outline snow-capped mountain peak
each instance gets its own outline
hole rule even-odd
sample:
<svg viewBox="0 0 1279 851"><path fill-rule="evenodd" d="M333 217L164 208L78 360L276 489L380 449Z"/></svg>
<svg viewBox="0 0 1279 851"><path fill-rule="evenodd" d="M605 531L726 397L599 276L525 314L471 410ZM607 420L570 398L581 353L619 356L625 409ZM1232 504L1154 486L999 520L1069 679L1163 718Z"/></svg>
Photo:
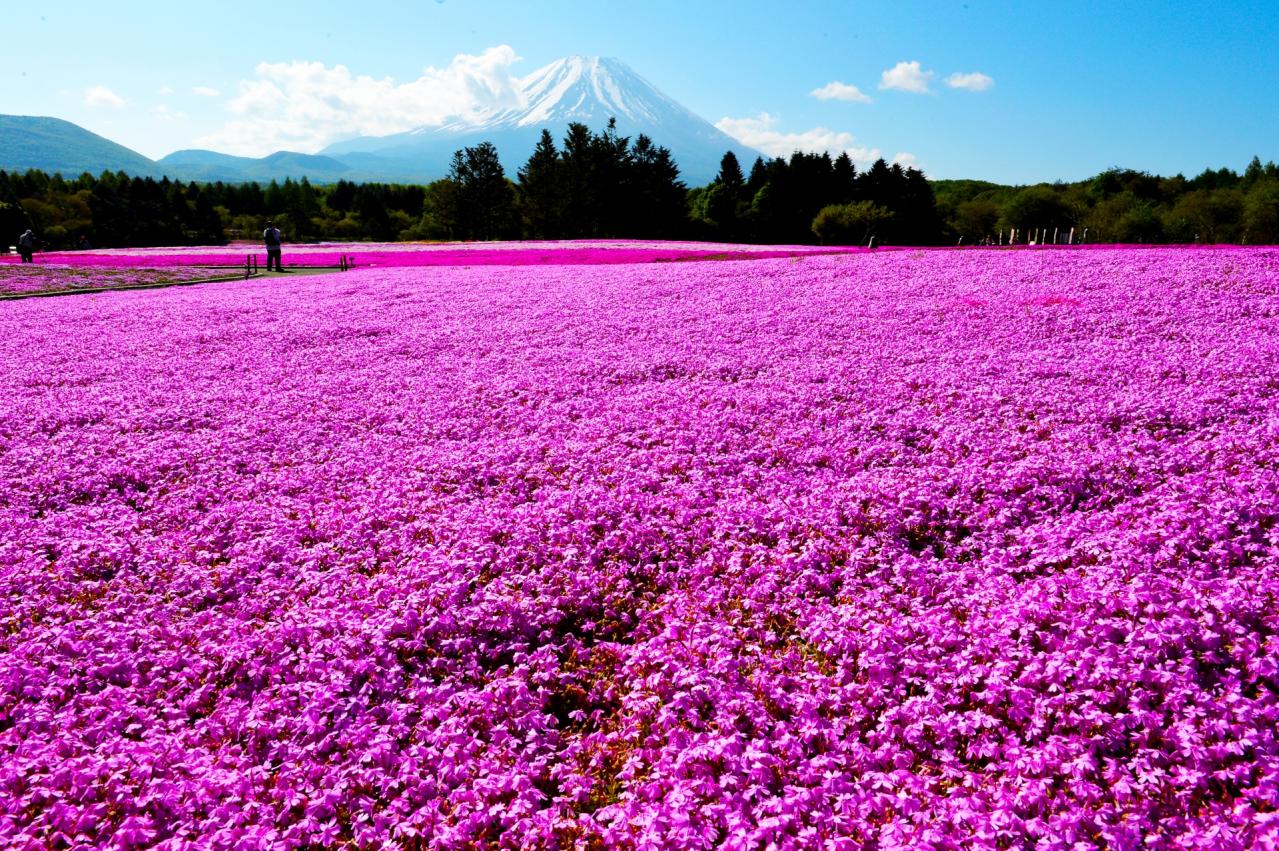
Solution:
<svg viewBox="0 0 1279 851"><path fill-rule="evenodd" d="M619 60L610 58L573 56L550 63L521 80L521 88L527 104L519 116L510 110L505 117L514 118L522 126L556 121L590 119L605 111L612 117L639 122L656 122L673 113L679 114L687 112Z"/></svg>
<svg viewBox="0 0 1279 851"><path fill-rule="evenodd" d="M642 133L671 150L687 179L697 182L708 180L714 173L724 152L733 148L746 163L757 155L663 93L619 59L588 56L570 56L547 64L518 81L518 106L481 111L390 136L356 138L329 146L324 152L333 155L371 153L398 158L447 162L446 154L460 147L488 140L496 144L509 171L528 157L540 131L547 128L558 140L570 122L582 123L598 132L611 119L616 119L618 134L633 137Z"/></svg>
<svg viewBox="0 0 1279 851"><path fill-rule="evenodd" d="M408 132L417 135L476 130L557 125L575 121L594 126L615 117L620 123L657 125L673 119L684 121L697 118L676 102L664 95L621 60L603 57L571 56L550 63L519 80L520 106L511 108L488 110L457 117L438 126L425 126Z"/></svg>

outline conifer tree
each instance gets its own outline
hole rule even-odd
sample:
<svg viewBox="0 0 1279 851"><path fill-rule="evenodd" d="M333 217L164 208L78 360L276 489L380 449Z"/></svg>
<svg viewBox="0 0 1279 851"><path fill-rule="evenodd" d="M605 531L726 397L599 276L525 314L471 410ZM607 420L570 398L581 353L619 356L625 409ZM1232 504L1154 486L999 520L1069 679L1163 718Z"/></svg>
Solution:
<svg viewBox="0 0 1279 851"><path fill-rule="evenodd" d="M490 240L512 235L516 224L514 191L507 180L496 149L490 142L484 143L455 152L450 169L449 178L456 186L455 211L457 228L461 236L468 239Z"/></svg>
<svg viewBox="0 0 1279 851"><path fill-rule="evenodd" d="M833 189L834 203L841 204L850 202L854 200L856 191L856 169L848 153L844 151L836 158L833 165Z"/></svg>
<svg viewBox="0 0 1279 851"><path fill-rule="evenodd" d="M562 182L563 174L558 150L549 131L544 128L530 158L519 171L519 205L525 223L527 236L545 239L558 238L563 235L564 198Z"/></svg>
<svg viewBox="0 0 1279 851"><path fill-rule="evenodd" d="M586 125L574 122L568 125L561 153L561 183L564 201L562 222L564 235L568 237L596 236L595 203L595 178L594 159L596 150L591 132Z"/></svg>
<svg viewBox="0 0 1279 851"><path fill-rule="evenodd" d="M679 180L679 170L668 148L655 145L645 134L637 137L629 158L630 175L627 181L630 190L625 219L624 232L617 234L651 238L673 237L683 234L687 225L687 190L683 182Z"/></svg>
<svg viewBox="0 0 1279 851"><path fill-rule="evenodd" d="M746 211L745 180L736 155L730 150L722 157L718 174L706 190L703 200L703 216L711 225L717 238L737 242L742 236L741 219Z"/></svg>

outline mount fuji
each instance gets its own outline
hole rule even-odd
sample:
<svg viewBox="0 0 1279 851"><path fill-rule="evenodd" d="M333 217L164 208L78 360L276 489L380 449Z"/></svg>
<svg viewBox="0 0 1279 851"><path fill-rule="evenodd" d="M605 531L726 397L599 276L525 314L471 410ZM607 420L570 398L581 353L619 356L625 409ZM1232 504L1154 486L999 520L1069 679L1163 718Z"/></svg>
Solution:
<svg viewBox="0 0 1279 851"><path fill-rule="evenodd" d="M357 137L330 145L319 153L364 172L386 169L398 172L407 171L444 176L453 151L487 141L494 144L510 178L529 157L543 129L548 129L559 145L569 122L583 123L598 133L614 117L619 135L633 138L644 133L656 144L670 149L685 182L694 187L713 180L725 151L734 150L745 169L760 153L738 142L663 93L621 61L613 58L573 56L552 62L519 80L519 107L489 110L437 124L381 137Z"/></svg>
<svg viewBox="0 0 1279 851"><path fill-rule="evenodd" d="M570 122L586 124L594 133L602 131L610 118L615 118L618 135L634 138L642 134L671 151L686 185L701 186L713 180L724 152L733 150L746 170L760 153L737 141L661 92L618 59L574 56L553 62L518 81L514 108L481 111L433 125L382 137L358 137L335 143L317 154L282 151L260 158L240 157L202 149L180 150L155 161L68 122L50 118L0 115L0 168L18 170L35 168L72 177L85 171L122 170L138 176L167 176L183 180L241 182L307 178L316 183L332 183L340 180L419 183L446 176L453 151L485 141L493 142L511 179L530 156L543 129L548 129L559 145Z"/></svg>

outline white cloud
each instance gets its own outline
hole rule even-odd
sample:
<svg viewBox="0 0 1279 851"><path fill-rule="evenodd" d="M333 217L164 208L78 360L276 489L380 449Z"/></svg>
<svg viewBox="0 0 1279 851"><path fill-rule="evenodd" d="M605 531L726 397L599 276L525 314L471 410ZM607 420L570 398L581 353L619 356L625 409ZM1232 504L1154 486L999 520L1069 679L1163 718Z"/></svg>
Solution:
<svg viewBox="0 0 1279 851"><path fill-rule="evenodd" d="M125 100L106 87L100 85L91 87L85 91L83 101L87 106L98 107L122 108L125 104Z"/></svg>
<svg viewBox="0 0 1279 851"><path fill-rule="evenodd" d="M174 93L173 87L166 85L158 89L158 94L163 95L170 95Z"/></svg>
<svg viewBox="0 0 1279 851"><path fill-rule="evenodd" d="M913 168L918 167L918 159L915 154L908 152L899 152L893 156L891 163L898 164L905 168Z"/></svg>
<svg viewBox="0 0 1279 851"><path fill-rule="evenodd" d="M957 72L949 75L944 81L948 87L973 91L983 91L993 87L995 80L991 77L981 72L961 73Z"/></svg>
<svg viewBox="0 0 1279 851"><path fill-rule="evenodd" d="M836 100L861 103L870 103L872 99L862 92L857 86L838 81L832 81L823 87L813 90L810 95L822 100Z"/></svg>
<svg viewBox="0 0 1279 851"><path fill-rule="evenodd" d="M197 86L192 89L193 94L205 97L215 98L220 96L220 92L214 88L206 86Z"/></svg>
<svg viewBox="0 0 1279 851"><path fill-rule="evenodd" d="M885 90L892 89L923 94L930 93L929 84L936 74L931 70L923 70L919 61L904 61L898 63L892 68L882 72L879 88Z"/></svg>
<svg viewBox="0 0 1279 851"><path fill-rule="evenodd" d="M344 65L329 67L320 62L262 63L255 68L256 78L243 81L227 108L236 116L217 132L197 140L197 144L232 153L259 156L281 149L315 151L334 141L356 135L383 135L441 123L450 118L472 119L484 111L523 106L523 95L509 67L519 59L512 47L500 45L477 55L458 54L445 68L428 67L418 79L404 83L354 74Z"/></svg>
<svg viewBox="0 0 1279 851"><path fill-rule="evenodd" d="M157 121L167 123L175 123L185 120L187 116L185 112L171 110L168 105L162 104L155 107L151 112L153 118Z"/></svg>
<svg viewBox="0 0 1279 851"><path fill-rule="evenodd" d="M860 165L866 165L881 157L879 149L855 145L856 139L852 133L834 131L823 127L818 127L799 133L785 133L776 129L778 118L767 113L761 113L758 117L740 118L723 118L714 126L743 143L773 157L785 157L797 150L808 152L828 152L834 155L846 152L853 161Z"/></svg>

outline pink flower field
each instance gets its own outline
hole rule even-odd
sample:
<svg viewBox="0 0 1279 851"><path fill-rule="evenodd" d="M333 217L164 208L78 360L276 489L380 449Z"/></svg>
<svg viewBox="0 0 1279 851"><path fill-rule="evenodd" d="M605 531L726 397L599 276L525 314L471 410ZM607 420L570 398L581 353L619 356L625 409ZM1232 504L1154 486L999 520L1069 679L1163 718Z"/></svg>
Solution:
<svg viewBox="0 0 1279 851"><path fill-rule="evenodd" d="M715 262L390 265L337 274L0 303L0 841L10 848L836 848L1279 848L1279 250L902 251Z"/></svg>
<svg viewBox="0 0 1279 851"><path fill-rule="evenodd" d="M337 266L343 256L350 258L356 267L482 266L501 265L605 265L706 260L746 260L858 252L856 248L823 248L812 246L768 246L689 242L651 242L627 240L574 240L566 241L453 243L332 243L284 245L285 265L306 267ZM138 267L188 265L218 265L243 266L247 256L255 256L263 267L267 258L262 244L102 250L48 253L37 255L41 261L86 267Z"/></svg>
<svg viewBox="0 0 1279 851"><path fill-rule="evenodd" d="M0 296L50 292L60 292L93 289L131 287L179 282L217 275L228 275L228 271L195 270L189 265L166 266L162 265L105 267L75 264L42 262L38 264L0 263Z"/></svg>

